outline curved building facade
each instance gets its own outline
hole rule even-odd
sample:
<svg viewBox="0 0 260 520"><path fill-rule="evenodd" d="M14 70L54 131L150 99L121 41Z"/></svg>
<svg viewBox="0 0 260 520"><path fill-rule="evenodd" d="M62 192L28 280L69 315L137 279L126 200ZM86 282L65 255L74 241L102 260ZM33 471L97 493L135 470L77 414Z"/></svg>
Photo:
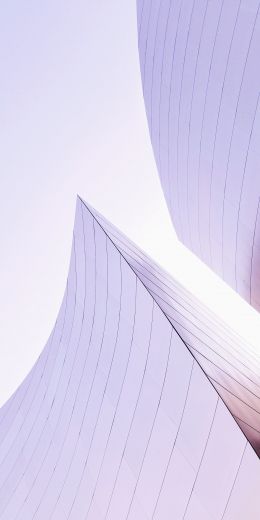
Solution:
<svg viewBox="0 0 260 520"><path fill-rule="evenodd" d="M260 483L260 462L252 446L252 439L244 434L213 385L187 341L182 339L174 321L186 297L186 323L194 321L200 327L197 317L192 314L192 303L187 295L174 292L179 308L171 321L159 301L159 290L145 282L145 265L152 278L157 269L129 242L79 200L77 207L70 267L65 295L54 329L39 359L23 383L0 411L0 520L85 520L204 519L229 520L260 519L259 487ZM205 314L202 319L204 330L216 328L216 337L225 335L230 344L234 341L221 325ZM253 366L252 353L248 353L247 374ZM164 282L163 274L158 273L162 287ZM174 282L167 281L173 291ZM139 253L141 260L136 262Z"/></svg>
<svg viewBox="0 0 260 520"><path fill-rule="evenodd" d="M260 310L260 147L260 70L259 66L260 32L260 6L258 0L137 0L140 63L145 103L151 138L162 186L174 226L181 241L186 245L256 308Z"/></svg>
<svg viewBox="0 0 260 520"><path fill-rule="evenodd" d="M150 258L142 252L139 248L94 210L92 210L98 220L117 246L120 251L159 306L209 379L239 425L258 455L260 456L260 366L258 353L254 347L237 335L235 331L228 327L194 297Z"/></svg>

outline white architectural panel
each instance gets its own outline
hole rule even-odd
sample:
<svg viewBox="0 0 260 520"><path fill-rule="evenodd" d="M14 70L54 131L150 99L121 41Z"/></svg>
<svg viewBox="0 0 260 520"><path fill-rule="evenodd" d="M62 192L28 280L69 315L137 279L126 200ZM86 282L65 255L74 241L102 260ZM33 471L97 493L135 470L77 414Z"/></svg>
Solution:
<svg viewBox="0 0 260 520"><path fill-rule="evenodd" d="M123 254L84 203L78 200L70 268L65 296L54 329L42 354L25 381L0 411L0 520L40 520L159 519L258 519L260 512L259 488L260 470L258 457L190 350Z"/></svg>
<svg viewBox="0 0 260 520"><path fill-rule="evenodd" d="M260 189L260 102L260 76L259 59L260 37L260 5L258 0L137 0L140 62L144 96L151 138L162 185L170 213L179 238L250 303L260 309L260 220L259 211Z"/></svg>
<svg viewBox="0 0 260 520"><path fill-rule="evenodd" d="M259 358L255 349L238 335L204 306L190 293L186 290L134 244L99 214L94 212L96 217L120 250L144 285L160 307L206 374L256 451L260 455L260 367Z"/></svg>

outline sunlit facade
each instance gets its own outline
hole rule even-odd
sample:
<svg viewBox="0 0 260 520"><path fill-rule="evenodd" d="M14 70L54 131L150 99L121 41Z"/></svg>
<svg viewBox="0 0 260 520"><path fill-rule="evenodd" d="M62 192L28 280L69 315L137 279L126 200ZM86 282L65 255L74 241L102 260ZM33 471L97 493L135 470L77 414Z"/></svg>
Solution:
<svg viewBox="0 0 260 520"><path fill-rule="evenodd" d="M97 218L129 263L175 329L199 364L227 406L258 455L260 455L260 402L259 383L260 361L256 349L242 338L199 301L195 296L186 290L175 280L134 244L99 214L93 210Z"/></svg>
<svg viewBox="0 0 260 520"><path fill-rule="evenodd" d="M260 189L260 107L259 103L260 81L259 55L260 41L260 17L258 1L224 0L211 1L175 0L137 0L140 63L145 104L152 143L161 182L172 220L180 240L194 252L241 295L256 308L260 310L260 218L259 211Z"/></svg>

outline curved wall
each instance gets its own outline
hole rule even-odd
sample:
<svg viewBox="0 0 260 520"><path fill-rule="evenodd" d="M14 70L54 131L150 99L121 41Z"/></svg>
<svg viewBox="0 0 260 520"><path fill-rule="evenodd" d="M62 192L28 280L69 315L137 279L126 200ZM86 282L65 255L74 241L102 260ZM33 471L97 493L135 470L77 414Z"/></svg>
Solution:
<svg viewBox="0 0 260 520"><path fill-rule="evenodd" d="M51 337L38 361L24 382L0 412L0 520L38 520L161 519L258 519L260 512L259 488L260 480L259 459L195 359L149 292L104 230L83 203L78 201L70 268L65 296Z"/></svg>
<svg viewBox="0 0 260 520"><path fill-rule="evenodd" d="M99 214L93 210L95 216L112 239L137 275L180 336L207 376L241 428L258 455L260 455L260 366L258 353L255 348L236 334L237 333L219 319L178 283L150 258L146 255L133 243Z"/></svg>
<svg viewBox="0 0 260 520"><path fill-rule="evenodd" d="M218 274L256 308L260 309L260 218L259 211L260 189L260 105L259 101L260 89L259 51L260 45L260 9L258 0L137 0L140 63L145 103L151 138L162 185L174 226L181 241L191 249Z"/></svg>

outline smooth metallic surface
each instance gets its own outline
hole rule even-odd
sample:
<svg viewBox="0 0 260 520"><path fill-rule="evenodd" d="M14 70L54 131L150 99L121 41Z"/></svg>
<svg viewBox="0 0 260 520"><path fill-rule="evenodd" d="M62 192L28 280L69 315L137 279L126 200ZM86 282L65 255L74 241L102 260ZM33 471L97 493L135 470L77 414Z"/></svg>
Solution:
<svg viewBox="0 0 260 520"><path fill-rule="evenodd" d="M260 218L259 211L260 189L260 105L259 101L260 87L259 51L260 47L260 5L258 0L137 0L140 63L146 109L151 138L162 186L174 226L181 241L191 249L218 274L256 308L260 310Z"/></svg>
<svg viewBox="0 0 260 520"><path fill-rule="evenodd" d="M233 330L220 320L160 267L133 243L95 211L96 217L112 239L164 313L197 361L227 406L258 455L260 455L260 367L258 354L252 346L236 334Z"/></svg>
<svg viewBox="0 0 260 520"><path fill-rule="evenodd" d="M64 299L52 334L38 361L24 382L0 412L0 520L65 519L85 520L160 519L258 519L260 512L259 488L260 480L259 459L199 364L143 282L120 251L118 245L84 203L78 200L70 269Z"/></svg>

